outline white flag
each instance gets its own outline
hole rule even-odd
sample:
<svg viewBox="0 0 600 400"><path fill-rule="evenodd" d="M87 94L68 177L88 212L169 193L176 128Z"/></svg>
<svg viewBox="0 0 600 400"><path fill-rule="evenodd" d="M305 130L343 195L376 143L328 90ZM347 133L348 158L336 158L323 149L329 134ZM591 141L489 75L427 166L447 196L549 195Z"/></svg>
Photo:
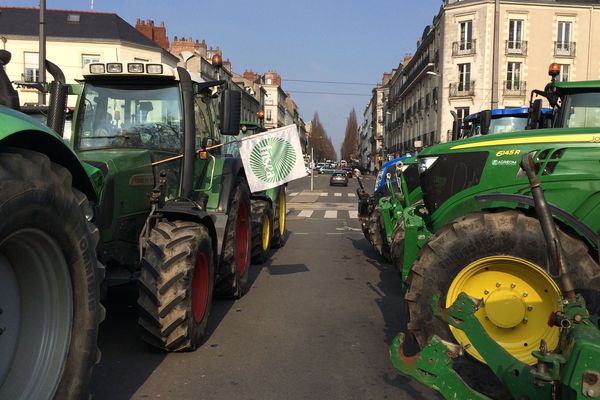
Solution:
<svg viewBox="0 0 600 400"><path fill-rule="evenodd" d="M306 171L296 125L289 125L284 127L268 131L242 139L239 148L247 179L251 192L256 192L275 187L295 179L306 176Z"/></svg>

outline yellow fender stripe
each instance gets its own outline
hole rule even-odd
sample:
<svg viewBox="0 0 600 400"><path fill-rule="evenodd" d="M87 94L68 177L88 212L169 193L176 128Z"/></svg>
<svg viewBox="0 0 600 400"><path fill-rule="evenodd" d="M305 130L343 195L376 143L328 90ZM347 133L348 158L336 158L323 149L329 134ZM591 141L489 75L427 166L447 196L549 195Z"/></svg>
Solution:
<svg viewBox="0 0 600 400"><path fill-rule="evenodd" d="M459 144L450 148L450 150L454 150L484 147L499 145L535 144L538 143L572 143L576 142L587 143L600 143L600 133L594 134L584 134L562 135L553 135L534 137L525 137L502 139L498 139L472 143Z"/></svg>

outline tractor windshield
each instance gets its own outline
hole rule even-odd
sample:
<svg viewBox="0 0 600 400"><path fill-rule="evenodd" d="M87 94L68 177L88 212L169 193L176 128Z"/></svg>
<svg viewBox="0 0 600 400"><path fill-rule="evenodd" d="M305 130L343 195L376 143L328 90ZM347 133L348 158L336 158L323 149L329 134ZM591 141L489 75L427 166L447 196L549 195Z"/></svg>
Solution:
<svg viewBox="0 0 600 400"><path fill-rule="evenodd" d="M179 152L183 146L183 126L181 96L177 84L144 86L142 90L139 85L119 85L109 84L105 85L86 83L79 105L76 125L75 140L75 146L80 150L108 148L144 148L174 152Z"/></svg>
<svg viewBox="0 0 600 400"><path fill-rule="evenodd" d="M587 92L589 93L573 93L566 96L563 100L563 115L564 127L576 128L595 127L600 127L600 92L593 93Z"/></svg>

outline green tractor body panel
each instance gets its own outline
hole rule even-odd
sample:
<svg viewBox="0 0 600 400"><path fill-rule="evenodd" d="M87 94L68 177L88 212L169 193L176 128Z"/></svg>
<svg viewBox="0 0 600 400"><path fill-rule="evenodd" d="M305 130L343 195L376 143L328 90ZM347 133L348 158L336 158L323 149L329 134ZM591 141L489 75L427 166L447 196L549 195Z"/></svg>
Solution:
<svg viewBox="0 0 600 400"><path fill-rule="evenodd" d="M434 232L459 217L471 212L487 209L514 208L529 208L532 204L528 183L518 163L525 153L533 153L540 181L544 186L549 205L556 207L553 213L556 218L580 234L593 247L597 246L597 233L600 229L600 177L597 172L600 158L600 134L597 128L569 129L548 129L508 134L497 137L478 137L456 142L442 144L425 149L419 156L422 165L428 162L432 163L420 176L424 202L429 212L428 226Z"/></svg>

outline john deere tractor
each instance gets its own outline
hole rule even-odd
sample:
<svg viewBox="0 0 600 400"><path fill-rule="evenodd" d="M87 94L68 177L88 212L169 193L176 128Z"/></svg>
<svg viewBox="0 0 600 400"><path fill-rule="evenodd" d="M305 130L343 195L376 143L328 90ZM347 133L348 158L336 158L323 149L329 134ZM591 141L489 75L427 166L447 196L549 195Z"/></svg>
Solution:
<svg viewBox="0 0 600 400"><path fill-rule="evenodd" d="M92 368L99 358L97 346L98 325L105 315L99 301L99 283L105 274L95 255L100 233L92 223L92 203L97 201L102 182L101 172L80 161L55 132L19 111L19 99L3 68L10 60L10 53L0 49L0 325L0 399L78 399L87 397ZM66 104L51 102L49 120L54 127L65 123L57 117ZM57 92L53 86L52 99Z"/></svg>
<svg viewBox="0 0 600 400"><path fill-rule="evenodd" d="M92 63L84 69L82 83L65 85L68 93L78 96L73 119L71 142L79 157L103 172L105 184L95 208L94 221L100 230L99 257L107 267L106 287L136 280L139 285L140 324L144 339L152 345L168 351L193 350L203 342L214 293L227 298L240 298L247 290L252 234L252 198L260 198L250 194L241 160L223 151L227 136L239 135L240 129L240 92L228 88L225 81L206 81L182 68L172 68L164 64L136 63ZM285 207L284 191L274 205L275 213L274 225L283 228L280 207Z"/></svg>
<svg viewBox="0 0 600 400"><path fill-rule="evenodd" d="M435 318L431 310L430 300L435 295L440 296L441 307L450 307L462 292L484 301L475 315L491 339L495 341L513 357L527 364L538 362L530 351L539 348L543 340L551 353L559 344L559 328L547 324L549 314L562 312L561 289L549 261L540 223L535 217L534 200L520 161L523 155L530 154L534 163L535 175L544 187L550 211L556 225L575 290L586 297L588 310L594 315L600 314L600 268L598 264L598 252L600 221L598 164L600 159L600 81L582 82L557 82L553 80L544 91L533 91L548 100L553 109L553 128L488 136L481 136L426 148L418 157L420 180L425 208L419 211L423 223L419 231L411 233L407 230L403 248L407 273L405 298L410 316L409 329L423 347L433 333L444 339L458 341L473 359L485 361L464 331ZM541 102L532 102L532 122L539 118ZM427 241L421 240L427 232L434 233ZM557 70L552 68L552 76L556 76Z"/></svg>

